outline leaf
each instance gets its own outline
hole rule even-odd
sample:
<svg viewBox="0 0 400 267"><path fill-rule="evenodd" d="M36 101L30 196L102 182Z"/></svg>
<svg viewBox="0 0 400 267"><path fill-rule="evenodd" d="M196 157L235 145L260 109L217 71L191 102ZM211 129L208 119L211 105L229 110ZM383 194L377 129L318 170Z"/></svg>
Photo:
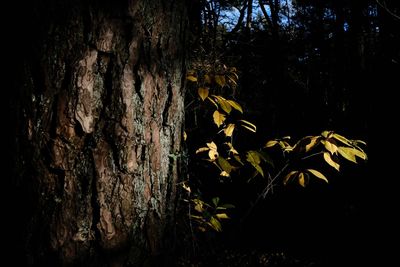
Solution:
<svg viewBox="0 0 400 267"><path fill-rule="evenodd" d="M208 148L213 150L217 150L217 146L213 141L209 143L206 143Z"/></svg>
<svg viewBox="0 0 400 267"><path fill-rule="evenodd" d="M257 171L259 173L264 177L264 173L260 165L261 161L259 153L256 151L248 151L246 155L246 159Z"/></svg>
<svg viewBox="0 0 400 267"><path fill-rule="evenodd" d="M349 145L347 146L351 145L351 141L346 138L345 137L340 135L336 133L335 133L331 136L335 139L343 143L344 144Z"/></svg>
<svg viewBox="0 0 400 267"><path fill-rule="evenodd" d="M227 100L228 103L235 109L242 113L243 113L243 110L241 106L236 102L232 100Z"/></svg>
<svg viewBox="0 0 400 267"><path fill-rule="evenodd" d="M269 140L271 141L268 141L264 147L267 148L275 146L277 143L278 145L278 141L274 140Z"/></svg>
<svg viewBox="0 0 400 267"><path fill-rule="evenodd" d="M297 175L298 171L292 171L290 172L284 177L283 182L285 186L289 181L289 180Z"/></svg>
<svg viewBox="0 0 400 267"><path fill-rule="evenodd" d="M220 213L215 215L217 216L216 217L219 219L229 219L229 218L226 213Z"/></svg>
<svg viewBox="0 0 400 267"><path fill-rule="evenodd" d="M186 79L192 82L197 82L197 77L196 77L192 75L188 75L187 74Z"/></svg>
<svg viewBox="0 0 400 267"><path fill-rule="evenodd" d="M222 171L220 174L220 176L226 177L230 177L230 174L225 171Z"/></svg>
<svg viewBox="0 0 400 267"><path fill-rule="evenodd" d="M235 126L235 124L228 124L228 125L224 130L224 132L227 137L231 137L233 133Z"/></svg>
<svg viewBox="0 0 400 267"><path fill-rule="evenodd" d="M204 82L207 84L211 84L211 79L209 75L207 74L205 74L204 77Z"/></svg>
<svg viewBox="0 0 400 267"><path fill-rule="evenodd" d="M224 110L228 115L231 112L232 108L228 101L226 99L221 96L215 95L213 95L218 102L222 110Z"/></svg>
<svg viewBox="0 0 400 267"><path fill-rule="evenodd" d="M198 94L203 101L207 98L209 94L209 90L208 88L200 87L198 89Z"/></svg>
<svg viewBox="0 0 400 267"><path fill-rule="evenodd" d="M318 140L319 142L319 137L315 136L310 139L310 143L305 146L305 151L307 152L311 150L315 145L316 147Z"/></svg>
<svg viewBox="0 0 400 267"><path fill-rule="evenodd" d="M218 158L219 155L217 151L215 150L210 149L208 154L210 159L213 161Z"/></svg>
<svg viewBox="0 0 400 267"><path fill-rule="evenodd" d="M224 87L226 84L225 76L221 75L215 75L215 79L216 83L222 87Z"/></svg>
<svg viewBox="0 0 400 267"><path fill-rule="evenodd" d="M240 125L243 127L253 132L256 132L256 126L253 124L245 120L238 120L243 123L245 124Z"/></svg>
<svg viewBox="0 0 400 267"><path fill-rule="evenodd" d="M231 171L232 171L233 167L226 159L222 157L218 157L218 161L217 159L219 165L223 171L225 171L228 175L228 177Z"/></svg>
<svg viewBox="0 0 400 267"><path fill-rule="evenodd" d="M215 197L213 198L212 199L212 203L213 203L215 207L217 207L220 200L220 198L219 197Z"/></svg>
<svg viewBox="0 0 400 267"><path fill-rule="evenodd" d="M328 179L320 172L314 169L307 169L308 173L309 172L318 178L323 180L327 183L328 183Z"/></svg>
<svg viewBox="0 0 400 267"><path fill-rule="evenodd" d="M327 140L322 140L323 141L321 141L323 145L324 143L325 148L333 155L335 153L337 153L337 149L338 149L336 145L332 143Z"/></svg>
<svg viewBox="0 0 400 267"><path fill-rule="evenodd" d="M333 133L333 131L324 131L321 133L321 137L322 136L327 139L330 138Z"/></svg>
<svg viewBox="0 0 400 267"><path fill-rule="evenodd" d="M222 227L219 221L213 217L211 217L210 220L210 222L208 223L212 228L218 232L220 232L222 229Z"/></svg>
<svg viewBox="0 0 400 267"><path fill-rule="evenodd" d="M231 204L224 204L219 207L221 207L227 209L231 208L235 208L235 206Z"/></svg>
<svg viewBox="0 0 400 267"><path fill-rule="evenodd" d="M212 98L208 97L206 98L218 109L219 108L218 105Z"/></svg>
<svg viewBox="0 0 400 267"><path fill-rule="evenodd" d="M226 144L229 148L229 152L235 155L236 155L240 154L238 152L233 146L230 142L225 142L227 143L223 143Z"/></svg>
<svg viewBox="0 0 400 267"><path fill-rule="evenodd" d="M237 155L235 155L233 156L235 160L243 166L244 164L241 160L241 158Z"/></svg>
<svg viewBox="0 0 400 267"><path fill-rule="evenodd" d="M184 142L185 141L187 140L187 134L185 130L183 133Z"/></svg>
<svg viewBox="0 0 400 267"><path fill-rule="evenodd" d="M198 153L210 150L210 148L208 147L202 147L198 149L197 149L195 153L198 154Z"/></svg>
<svg viewBox="0 0 400 267"><path fill-rule="evenodd" d="M220 113L217 109L213 114L214 123L219 127L222 125L226 118L224 114Z"/></svg>
<svg viewBox="0 0 400 267"><path fill-rule="evenodd" d="M304 173L300 172L298 176L298 180L299 184L303 187L305 187L305 180Z"/></svg>
<svg viewBox="0 0 400 267"><path fill-rule="evenodd" d="M182 186L187 192L191 193L191 190L190 186L186 185L186 183L183 183Z"/></svg>
<svg viewBox="0 0 400 267"><path fill-rule="evenodd" d="M355 155L352 150L356 150L355 149L347 147L338 147L338 151L341 156L350 161L354 163L358 163L357 162Z"/></svg>
<svg viewBox="0 0 400 267"><path fill-rule="evenodd" d="M328 153L330 152L324 152L323 155L324 159L329 165L333 167L338 171L339 171L340 165L334 161L332 159L330 154Z"/></svg>

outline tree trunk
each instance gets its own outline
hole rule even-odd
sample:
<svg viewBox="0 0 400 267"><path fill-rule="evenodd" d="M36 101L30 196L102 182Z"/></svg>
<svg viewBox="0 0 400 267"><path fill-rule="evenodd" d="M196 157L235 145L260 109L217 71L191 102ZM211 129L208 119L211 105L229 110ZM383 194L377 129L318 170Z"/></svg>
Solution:
<svg viewBox="0 0 400 267"><path fill-rule="evenodd" d="M25 204L32 209L29 224L27 247L29 265L40 266L142 266L150 256L156 256L166 249L166 233L172 233L181 148L182 127L184 115L183 95L184 69L184 36L186 24L185 1L181 0L78 1L64 0L52 1L40 0L31 2L26 20L28 47L33 47L25 51L22 72L16 85L19 89L13 104L16 124L15 171L21 184L30 189L26 198L32 204Z"/></svg>

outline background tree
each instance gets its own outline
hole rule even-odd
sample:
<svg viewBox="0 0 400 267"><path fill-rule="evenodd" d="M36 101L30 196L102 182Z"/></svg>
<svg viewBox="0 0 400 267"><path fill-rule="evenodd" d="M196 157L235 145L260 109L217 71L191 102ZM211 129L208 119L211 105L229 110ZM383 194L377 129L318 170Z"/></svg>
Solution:
<svg viewBox="0 0 400 267"><path fill-rule="evenodd" d="M14 259L24 265L26 254L29 266L140 266L150 258L168 254L173 245L168 243L173 234L177 186L180 172L181 135L182 137L185 57L186 6L184 1L54 1L39 0L28 2L13 9L19 16L21 27L13 29L12 88L9 101L12 117L10 127L12 175L7 182L16 188L10 201L23 203L14 208L12 219L18 251L22 257Z"/></svg>

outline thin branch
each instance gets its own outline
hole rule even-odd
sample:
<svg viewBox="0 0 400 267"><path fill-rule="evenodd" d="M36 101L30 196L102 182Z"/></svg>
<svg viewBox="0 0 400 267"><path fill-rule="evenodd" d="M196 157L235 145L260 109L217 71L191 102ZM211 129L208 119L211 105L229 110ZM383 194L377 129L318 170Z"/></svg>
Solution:
<svg viewBox="0 0 400 267"><path fill-rule="evenodd" d="M400 16L394 13L387 8L386 4L382 4L379 0L375 0L377 4L389 14L395 18L399 20L400 20Z"/></svg>

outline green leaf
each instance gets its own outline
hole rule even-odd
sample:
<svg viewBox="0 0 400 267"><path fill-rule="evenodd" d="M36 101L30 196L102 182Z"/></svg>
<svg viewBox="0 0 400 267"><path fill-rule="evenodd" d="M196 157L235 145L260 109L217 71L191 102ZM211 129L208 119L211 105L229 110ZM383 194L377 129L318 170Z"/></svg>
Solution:
<svg viewBox="0 0 400 267"><path fill-rule="evenodd" d="M222 170L226 172L229 175L231 172L233 168L231 164L224 158L222 157L218 157L217 161Z"/></svg>
<svg viewBox="0 0 400 267"><path fill-rule="evenodd" d="M241 126L255 133L256 131L256 126L253 124L245 120L238 120L243 123Z"/></svg>
<svg viewBox="0 0 400 267"><path fill-rule="evenodd" d="M207 98L209 94L209 90L208 88L200 87L198 89L198 94L203 101Z"/></svg>
<svg viewBox="0 0 400 267"><path fill-rule="evenodd" d="M283 179L284 186L285 185L289 182L289 180L293 178L297 175L298 171L292 171L288 173Z"/></svg>
<svg viewBox="0 0 400 267"><path fill-rule="evenodd" d="M212 217L210 218L210 222L208 223L212 228L218 232L220 232L222 229L222 227L220 223L216 218Z"/></svg>
<svg viewBox="0 0 400 267"><path fill-rule="evenodd" d="M320 172L314 169L307 169L308 173L309 172L318 178L323 180L327 183L328 183L328 179Z"/></svg>
<svg viewBox="0 0 400 267"><path fill-rule="evenodd" d="M235 206L231 204L224 204L222 205L221 206L221 207L226 209L235 208Z"/></svg>
<svg viewBox="0 0 400 267"><path fill-rule="evenodd" d="M248 151L246 155L246 159L257 171L260 174L264 177L264 173L260 165L261 161L259 153L256 151Z"/></svg>
<svg viewBox="0 0 400 267"><path fill-rule="evenodd" d="M232 100L227 100L228 103L235 109L242 113L243 113L243 110L241 106L236 102Z"/></svg>
<svg viewBox="0 0 400 267"><path fill-rule="evenodd" d="M219 197L215 197L213 198L212 199L212 203L213 203L215 207L217 207L220 200L220 198Z"/></svg>
<svg viewBox="0 0 400 267"><path fill-rule="evenodd" d="M333 160L331 157L330 153L328 152L324 152L323 155L324 159L327 163L338 171L339 171L340 165L334 161Z"/></svg>
<svg viewBox="0 0 400 267"><path fill-rule="evenodd" d="M225 76L221 75L215 75L215 79L216 83L222 87L224 87L226 84Z"/></svg>
<svg viewBox="0 0 400 267"><path fill-rule="evenodd" d="M219 219L229 219L229 218L226 213L220 213L215 215L217 216L216 217Z"/></svg>
<svg viewBox="0 0 400 267"><path fill-rule="evenodd" d="M226 116L218 111L217 109L213 114L214 123L219 127L222 125L226 118Z"/></svg>

